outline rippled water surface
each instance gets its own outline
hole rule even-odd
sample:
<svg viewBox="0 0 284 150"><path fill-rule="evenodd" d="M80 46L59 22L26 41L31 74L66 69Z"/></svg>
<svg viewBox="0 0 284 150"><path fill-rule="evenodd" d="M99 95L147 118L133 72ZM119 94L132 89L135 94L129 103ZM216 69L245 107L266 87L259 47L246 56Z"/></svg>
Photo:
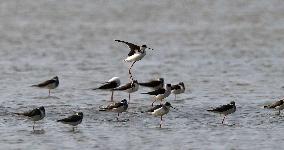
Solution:
<svg viewBox="0 0 284 150"><path fill-rule="evenodd" d="M0 149L150 149L283 149L284 115L276 115L275 111L261 109L263 105L283 97L284 89L284 18L284 3L280 0L238 0L234 1L220 0L197 0L185 1L159 0L155 1L105 0L94 1L90 0L1 0L0 5L0 103ZM134 64L133 75L139 81L145 81L153 78L164 77L167 83L176 83L183 81L188 89L175 102L173 94L166 100L179 110L173 110L165 116L163 129L158 128L159 119L139 112L149 108L152 98L138 93L149 91L144 87L132 95L133 100L127 112L121 115L121 121L115 121L115 113L98 112L98 107L107 103L110 97L110 92L89 90L114 76L119 76L124 84L128 82L127 63L122 61L128 53L128 48L122 44L116 43L113 39L120 39L140 44L145 44L156 50L148 51L144 59ZM46 107L47 117L36 124L36 132L32 132L32 122L23 117L15 116L12 112L22 112L42 105ZM236 101L237 111L226 119L226 125L221 125L221 116L204 111L211 107L227 103L232 100ZM70 115L75 111L82 111L85 119L74 133L70 126L55 122L57 119ZM53 97L47 98L48 91L29 87L31 85L50 78L59 75L60 86L52 92ZM125 93L116 92L114 98L118 101L129 96Z"/></svg>

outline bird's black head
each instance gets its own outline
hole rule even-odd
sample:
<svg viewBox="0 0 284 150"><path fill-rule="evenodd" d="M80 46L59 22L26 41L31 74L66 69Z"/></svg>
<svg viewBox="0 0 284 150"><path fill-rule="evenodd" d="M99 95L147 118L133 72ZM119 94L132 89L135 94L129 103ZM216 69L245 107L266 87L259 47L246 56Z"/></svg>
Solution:
<svg viewBox="0 0 284 150"><path fill-rule="evenodd" d="M125 99L124 98L121 102L121 103L126 104L127 104L127 100Z"/></svg>
<svg viewBox="0 0 284 150"><path fill-rule="evenodd" d="M170 87L171 87L171 84L168 84L165 86Z"/></svg>
<svg viewBox="0 0 284 150"><path fill-rule="evenodd" d="M279 103L283 104L284 103L283 99L279 101L281 102Z"/></svg>
<svg viewBox="0 0 284 150"><path fill-rule="evenodd" d="M159 78L158 80L162 82L164 82L164 78Z"/></svg>
<svg viewBox="0 0 284 150"><path fill-rule="evenodd" d="M147 46L145 45L140 46L143 48L147 48Z"/></svg>
<svg viewBox="0 0 284 150"><path fill-rule="evenodd" d="M180 86L185 87L183 82L180 82L179 85L182 85Z"/></svg>
<svg viewBox="0 0 284 150"><path fill-rule="evenodd" d="M56 76L51 79L55 80L58 80L58 76Z"/></svg>
<svg viewBox="0 0 284 150"><path fill-rule="evenodd" d="M235 102L233 101L230 102L231 105L235 105Z"/></svg>
<svg viewBox="0 0 284 150"><path fill-rule="evenodd" d="M45 108L42 106L38 108L40 110L44 112L45 112Z"/></svg>
<svg viewBox="0 0 284 150"><path fill-rule="evenodd" d="M76 115L81 116L83 116L83 112L77 112Z"/></svg>
<svg viewBox="0 0 284 150"><path fill-rule="evenodd" d="M172 107L170 103L168 102L166 102L165 105L166 106Z"/></svg>

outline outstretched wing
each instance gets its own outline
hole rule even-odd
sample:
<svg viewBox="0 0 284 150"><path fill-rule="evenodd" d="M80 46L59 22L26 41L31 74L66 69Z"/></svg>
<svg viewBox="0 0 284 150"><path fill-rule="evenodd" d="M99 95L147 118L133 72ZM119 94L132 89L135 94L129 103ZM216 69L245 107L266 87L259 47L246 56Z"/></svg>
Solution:
<svg viewBox="0 0 284 150"><path fill-rule="evenodd" d="M138 51L140 50L140 47L139 46L125 41L119 40L115 40L115 41L123 43L127 45L128 45L129 49L130 47L130 51L128 55L128 56L132 56L135 52L135 50Z"/></svg>

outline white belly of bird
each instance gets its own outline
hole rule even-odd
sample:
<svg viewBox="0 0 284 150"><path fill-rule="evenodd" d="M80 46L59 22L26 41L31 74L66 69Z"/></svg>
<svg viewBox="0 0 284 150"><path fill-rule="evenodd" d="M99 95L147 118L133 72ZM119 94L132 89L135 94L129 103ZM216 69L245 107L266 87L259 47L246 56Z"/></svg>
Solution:
<svg viewBox="0 0 284 150"><path fill-rule="evenodd" d="M157 95L154 97L156 100L160 100L161 101L165 98L164 94L161 94Z"/></svg>
<svg viewBox="0 0 284 150"><path fill-rule="evenodd" d="M51 83L53 84L49 84L43 88L50 89L55 89L57 87L56 84L57 83Z"/></svg>
<svg viewBox="0 0 284 150"><path fill-rule="evenodd" d="M156 95L154 98L157 100L160 100L161 101L165 98L169 96L171 92L169 91L167 91L163 94Z"/></svg>
<svg viewBox="0 0 284 150"><path fill-rule="evenodd" d="M128 57L124 60L127 62L139 61L140 60L146 55L145 51L144 53L136 53L131 56Z"/></svg>
<svg viewBox="0 0 284 150"><path fill-rule="evenodd" d="M38 121L44 118L40 115L34 115L36 116L32 116L31 119L33 121Z"/></svg>
<svg viewBox="0 0 284 150"><path fill-rule="evenodd" d="M124 107L123 106L121 107L115 108L111 110L112 112L121 113L125 111Z"/></svg>
<svg viewBox="0 0 284 150"><path fill-rule="evenodd" d="M162 116L168 113L170 111L168 109L164 109L162 108L164 107L160 108L156 110L153 112L152 111L152 115L153 115L157 117L158 116Z"/></svg>

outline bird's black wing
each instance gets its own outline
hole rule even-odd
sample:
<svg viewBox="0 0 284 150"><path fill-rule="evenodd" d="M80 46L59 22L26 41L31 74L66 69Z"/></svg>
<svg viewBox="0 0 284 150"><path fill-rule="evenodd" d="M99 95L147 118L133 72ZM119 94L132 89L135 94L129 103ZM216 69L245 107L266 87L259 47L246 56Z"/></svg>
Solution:
<svg viewBox="0 0 284 150"><path fill-rule="evenodd" d="M78 115L73 115L71 116L57 121L60 122L76 122L82 119L82 117Z"/></svg>
<svg viewBox="0 0 284 150"><path fill-rule="evenodd" d="M119 85L115 82L106 82L105 84L97 88L92 89L94 90L99 89L110 89L115 88Z"/></svg>
<svg viewBox="0 0 284 150"><path fill-rule="evenodd" d="M141 93L144 94L155 95L164 94L166 90L163 88L161 88L154 91L145 93Z"/></svg>
<svg viewBox="0 0 284 150"><path fill-rule="evenodd" d="M278 106L282 105L284 103L280 101L278 101L270 105L266 106L263 107L265 108L276 108Z"/></svg>
<svg viewBox="0 0 284 150"><path fill-rule="evenodd" d="M128 55L129 56L133 55L135 52L135 50L139 51L140 49L140 47L139 46L125 41L120 40L116 40L114 41L121 42L127 44L130 49L130 51Z"/></svg>
<svg viewBox="0 0 284 150"><path fill-rule="evenodd" d="M207 111L223 112L233 108L234 106L230 104L226 104L228 105L223 105L210 110Z"/></svg>
<svg viewBox="0 0 284 150"><path fill-rule="evenodd" d="M131 83L128 83L124 85L113 89L114 90L122 91L125 90L130 89L132 87Z"/></svg>
<svg viewBox="0 0 284 150"><path fill-rule="evenodd" d="M37 87L44 87L57 81L53 80L48 80L46 81L45 81L36 85L32 85L32 86Z"/></svg>
<svg viewBox="0 0 284 150"><path fill-rule="evenodd" d="M139 83L139 85L147 87L154 87L158 86L161 82L162 81L157 81L156 80L152 81L143 83Z"/></svg>
<svg viewBox="0 0 284 150"><path fill-rule="evenodd" d="M22 113L17 113L20 115L22 115L30 117L34 116L39 115L41 114L40 110L37 108L35 109L33 109L33 110Z"/></svg>
<svg viewBox="0 0 284 150"><path fill-rule="evenodd" d="M176 90L181 89L180 85L178 83L177 85L173 85L171 86L171 90Z"/></svg>

